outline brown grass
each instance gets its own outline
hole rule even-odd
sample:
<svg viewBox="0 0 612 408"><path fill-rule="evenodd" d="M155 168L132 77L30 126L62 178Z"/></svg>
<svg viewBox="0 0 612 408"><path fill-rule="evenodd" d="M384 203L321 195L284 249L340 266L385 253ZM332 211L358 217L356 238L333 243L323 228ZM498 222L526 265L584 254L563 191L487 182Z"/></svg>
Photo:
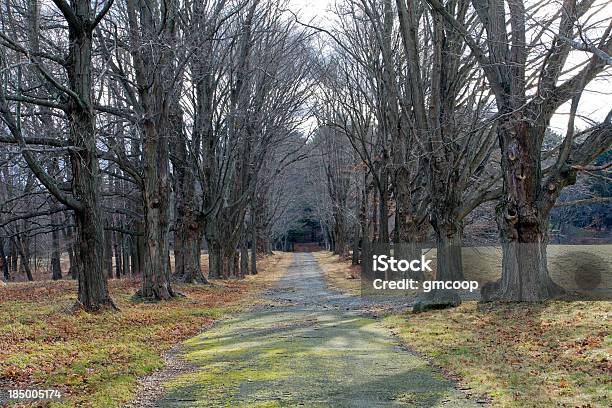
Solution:
<svg viewBox="0 0 612 408"><path fill-rule="evenodd" d="M342 259L328 251L313 252L313 255L318 262L323 271L327 284L331 287L356 295L360 294L360 284L361 266L351 266L351 259Z"/></svg>
<svg viewBox="0 0 612 408"><path fill-rule="evenodd" d="M19 388L58 389L64 394L61 402L24 404L20 406L89 407L102 407L115 406L132 398L138 377L145 375L162 366L162 353L181 341L198 333L217 319L251 305L250 300L260 291L273 284L283 274L291 256L287 254L276 254L259 261L259 274L242 280L216 281L211 285L174 285L185 297L165 302L151 303L133 302L132 297L140 283L133 279L109 280L109 290L120 311L89 314L82 312L70 313L70 307L75 303L76 281L43 281L27 283L12 283L0 288L0 389Z"/></svg>

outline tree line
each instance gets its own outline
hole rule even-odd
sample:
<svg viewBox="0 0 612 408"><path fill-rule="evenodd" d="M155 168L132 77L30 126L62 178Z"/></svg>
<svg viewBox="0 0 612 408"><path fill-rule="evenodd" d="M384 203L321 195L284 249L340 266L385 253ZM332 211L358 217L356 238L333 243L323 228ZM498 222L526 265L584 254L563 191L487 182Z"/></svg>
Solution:
<svg viewBox="0 0 612 408"><path fill-rule="evenodd" d="M327 202L320 202L333 250L344 256L353 248L353 263L359 262L358 250L374 243L392 243L401 256L420 257L419 244L432 237L437 242L437 280L464 280L461 249L465 219L488 202L495 202L494 214L503 256L501 279L482 288L483 300L537 301L554 297L563 291L548 276L546 253L551 213L563 190L588 173L606 179L605 172L611 165L605 158L612 141L612 110L599 122L580 114L581 101L595 98L586 88L603 80L609 76L612 22L604 16L611 11L608 2L566 0L561 2L510 0L414 0L343 0L332 5L333 25L317 29L328 41L328 55L321 60L325 67L317 96L320 102L315 112L320 127L316 136L320 171L327 183ZM551 118L565 108L566 134L559 134L550 127ZM599 197L565 205L609 202L609 197ZM457 304L458 296L440 297L440 303Z"/></svg>
<svg viewBox="0 0 612 408"><path fill-rule="evenodd" d="M590 174L606 180L612 131L612 111L599 122L583 117L581 107L593 97L588 88L607 78L611 61L612 29L607 1L565 0L556 5L543 0L340 0L330 5L330 24L304 20L287 2L272 0L105 0L97 3L89 0L7 0L0 5L0 255L5 280L19 267L31 279L30 258L45 248L54 280L62 277L62 255L67 254L70 275L79 281L77 307L90 311L115 307L106 286L108 277L141 276L140 298L160 301L176 296L172 282L206 283L208 279L238 277L257 272L257 254L269 253L275 245L286 248L287 235L304 217L305 202L309 225L318 221L332 250L343 256L352 251L355 264L369 244L393 242L399 255L410 258L420 254L422 242L433 236L437 247L437 280L463 280L461 248L466 220L483 211L495 219L503 255L502 279L482 289L484 300L543 300L563 291L548 276L545 258L552 213L563 190ZM564 135L551 131L550 120L566 109ZM208 248L208 275L203 274L200 259L203 240ZM607 197L590 201L605 205Z"/></svg>
<svg viewBox="0 0 612 408"><path fill-rule="evenodd" d="M107 287L108 276L141 275L141 287L136 296L150 300L164 300L176 296L172 281L205 283L208 279L238 277L257 272L257 254L270 251L271 218L281 202L270 200L276 180L288 166L302 159L306 138L302 133L313 88L313 31L300 25L284 11L284 5L270 0L155 1L137 0L92 2L88 0L42 2L38 0L10 0L0 5L0 113L2 120L0 164L1 235L0 256L6 278L18 258L27 271L29 263L29 244L34 236L52 237L50 247L54 278L61 278L60 254L67 250L71 275L78 280L77 307L90 311L115 307ZM209 251L207 279L200 267L201 243L205 236ZM174 255L174 273L171 267L171 249Z"/></svg>

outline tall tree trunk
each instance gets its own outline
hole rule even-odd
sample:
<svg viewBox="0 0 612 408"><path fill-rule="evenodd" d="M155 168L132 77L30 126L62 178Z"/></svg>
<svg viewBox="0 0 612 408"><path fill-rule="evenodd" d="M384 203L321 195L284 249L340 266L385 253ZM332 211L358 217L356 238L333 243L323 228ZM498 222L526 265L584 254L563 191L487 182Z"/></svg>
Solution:
<svg viewBox="0 0 612 408"><path fill-rule="evenodd" d="M409 173L406 168L401 167L398 171L395 176L396 210L396 216L394 252L396 258L408 260L420 259L422 252L420 242L420 233L416 218L411 201ZM422 271L410 271L407 277L422 281L424 276Z"/></svg>
<svg viewBox="0 0 612 408"><path fill-rule="evenodd" d="M247 242L246 229L241 233L240 250L240 276L243 277L249 274L248 266L249 264L249 259Z"/></svg>
<svg viewBox="0 0 612 408"><path fill-rule="evenodd" d="M143 139L142 172L142 193L144 213L144 259L141 287L136 296L150 300L166 300L175 296L171 285L169 263L170 195L169 146L173 139L172 135L174 131L170 119L170 105L177 101L171 96L175 88L173 79L175 75L172 49L174 38L176 3L164 3L166 7L160 7L160 3L155 1L148 5L136 1L128 0L127 11L132 42L136 81L138 85L138 92L143 115L139 124ZM160 13L160 8L164 10L163 17Z"/></svg>
<svg viewBox="0 0 612 408"><path fill-rule="evenodd" d="M169 122L174 139L171 145L171 156L174 170L175 182L176 215L174 248L175 260L175 278L187 283L208 283L201 270L201 246L204 230L203 221L196 209L195 184L195 178L187 150L187 143L183 129L183 119L181 110L174 106Z"/></svg>
<svg viewBox="0 0 612 408"><path fill-rule="evenodd" d="M111 226L106 220L106 227L107 227L104 231L104 239L103 262L103 269L105 273L109 279L113 277L113 261L112 238L112 231L107 228Z"/></svg>
<svg viewBox="0 0 612 408"><path fill-rule="evenodd" d="M352 255L351 264L354 265L359 265L360 254L359 253L360 236L359 232L360 232L359 224L356 224L355 228L355 231L353 235L352 250Z"/></svg>
<svg viewBox="0 0 612 408"><path fill-rule="evenodd" d="M339 209L338 213L334 217L335 221L334 230L333 232L334 236L334 253L342 257L346 257L348 251L346 239L346 230L344 220L344 215L340 212L346 209Z"/></svg>
<svg viewBox="0 0 612 408"><path fill-rule="evenodd" d="M20 268L23 273L24 271L29 282L34 280L30 266L29 239L23 239L21 235L15 238L14 241L16 245L19 254L20 262Z"/></svg>
<svg viewBox="0 0 612 408"><path fill-rule="evenodd" d="M62 275L60 254L59 231L55 225L52 234L52 249L51 260L50 264L52 272L52 280L58 280L62 279ZM52 217L55 219L58 217Z"/></svg>
<svg viewBox="0 0 612 408"><path fill-rule="evenodd" d="M184 234L182 240L182 248L183 268L182 273L177 275L177 277L186 283L208 283L208 282L201 269L201 245L203 234L203 229L199 223L190 224L190 227L183 231Z"/></svg>
<svg viewBox="0 0 612 408"><path fill-rule="evenodd" d="M127 275L132 273L132 269L130 263L131 252L130 243L130 238L128 234L121 234L122 238L122 242L121 243L122 247L123 261L123 275Z"/></svg>
<svg viewBox="0 0 612 408"><path fill-rule="evenodd" d="M69 269L68 273L72 279L78 279L78 265L75 253L76 245L73 238L73 231L72 227L68 226L63 230L64 239L67 245L67 249L69 261ZM66 223L69 223L71 218L70 216L66 215Z"/></svg>
<svg viewBox="0 0 612 408"><path fill-rule="evenodd" d="M535 157L533 152L540 153L543 128L532 125L528 121L515 118L511 118L497 128L502 150L503 188L504 196L496 210L502 249L502 276L499 281L483 286L482 293L483 300L524 301L539 301L552 298L562 293L562 289L550 279L547 267L546 248L548 241L547 231L551 205L544 207L540 201L541 166L539 157Z"/></svg>
<svg viewBox="0 0 612 408"><path fill-rule="evenodd" d="M11 278L8 261L5 252L4 244L4 240L1 236L0 239L0 269L1 267L3 273L3 277L5 281L9 281L12 279Z"/></svg>
<svg viewBox="0 0 612 408"><path fill-rule="evenodd" d="M51 218L53 226L53 230L51 232L51 253L50 264L52 275L52 280L58 280L62 279L61 261L60 256L61 256L60 243L60 227L61 223L59 219L58 204L56 200L52 197L50 208L53 212ZM49 166L49 169L52 174L59 174L59 167L57 158L53 158ZM51 126L48 119L50 118L44 115L43 124L46 126Z"/></svg>
<svg viewBox="0 0 612 408"><path fill-rule="evenodd" d="M250 224L251 232L251 254L250 258L251 262L251 274L254 275L258 273L257 268L257 234L256 219L253 209L251 212L251 226Z"/></svg>
<svg viewBox="0 0 612 408"><path fill-rule="evenodd" d="M9 241L9 258L8 260L9 268L13 273L17 273L18 267L18 251L17 246L14 238Z"/></svg>
<svg viewBox="0 0 612 408"><path fill-rule="evenodd" d="M67 113L70 121L70 141L74 147L69 151L72 170L72 182L73 196L78 198L81 204L75 211L79 266L78 280L79 282L77 306L87 311L96 311L106 307L114 307L107 288L107 279L102 269L102 256L104 240L99 195L99 165L97 155L95 124L95 115L91 96L92 80L92 29L84 26L84 22L90 22L92 16L91 3L87 0L72 1L72 7L79 21L79 28L69 24L69 55L67 69L71 89L79 98L69 98Z"/></svg>
<svg viewBox="0 0 612 408"><path fill-rule="evenodd" d="M165 150L158 139L157 131L152 128L153 124L146 125L144 164L145 184L143 191L143 200L145 204L145 250L141 289L138 295L144 299L157 300L166 300L172 298L174 294L170 282L170 272L168 268L169 246L168 238L169 232L169 198L167 164L163 165L164 159L158 157L158 149Z"/></svg>
<svg viewBox="0 0 612 408"><path fill-rule="evenodd" d="M113 244L115 259L115 275L118 280L123 273L123 266L122 243L122 237L121 239L122 234L113 230Z"/></svg>
<svg viewBox="0 0 612 408"><path fill-rule="evenodd" d="M462 248L461 229L454 223L449 223L438 226L434 229L436 233L437 263L436 280L445 281L464 281L464 277L462 265Z"/></svg>
<svg viewBox="0 0 612 408"><path fill-rule="evenodd" d="M222 261L221 246L217 240L209 234L207 234L208 252L209 267L208 268L208 279L217 279L221 278L223 266Z"/></svg>

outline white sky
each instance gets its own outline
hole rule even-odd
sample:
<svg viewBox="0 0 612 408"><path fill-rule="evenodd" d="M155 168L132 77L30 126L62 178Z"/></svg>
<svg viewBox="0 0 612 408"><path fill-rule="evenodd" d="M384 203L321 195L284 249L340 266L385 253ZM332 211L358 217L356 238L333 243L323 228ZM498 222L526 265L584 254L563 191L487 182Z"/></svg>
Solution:
<svg viewBox="0 0 612 408"><path fill-rule="evenodd" d="M597 122L601 122L612 107L612 76L607 74L608 78L604 78L593 81L589 84L582 95L579 107L578 114ZM314 18L314 23L321 25L329 24L331 18L328 11L329 6L333 4L334 0L290 0L291 9L299 14L302 21L308 21ZM570 107L570 103L568 102L560 108L555 116L551 119L551 127L560 133L564 133L567 126L568 114ZM612 19L612 2L611 5L598 13L597 17L603 19ZM587 127L587 123L583 120L577 118L576 122L576 126L581 128ZM558 8L558 4L551 4L551 7ZM590 58L591 54L586 53L582 53Z"/></svg>

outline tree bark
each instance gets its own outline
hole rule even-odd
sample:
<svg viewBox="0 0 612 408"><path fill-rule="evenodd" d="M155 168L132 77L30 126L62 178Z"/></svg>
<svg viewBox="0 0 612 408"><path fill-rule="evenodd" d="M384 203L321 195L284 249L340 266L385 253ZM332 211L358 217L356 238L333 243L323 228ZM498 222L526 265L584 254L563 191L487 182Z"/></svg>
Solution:
<svg viewBox="0 0 612 408"><path fill-rule="evenodd" d="M81 205L75 209L75 220L77 236L79 273L78 274L78 296L76 307L89 311L96 311L108 307L115 308L108 292L107 279L102 269L102 254L104 241L103 232L103 225L99 203L99 165L97 157L95 118L91 94L92 82L92 29L85 27L84 22L90 22L93 15L89 0L79 0L72 2L73 11L79 19L79 27L69 24L69 53L67 70L71 89L79 98L69 98L67 113L70 123L70 140L74 148L69 150L72 172L72 182L73 196L78 198Z"/></svg>
<svg viewBox="0 0 612 408"><path fill-rule="evenodd" d="M113 235L113 244L115 263L115 277L119 280L124 273L123 270L123 265L122 242L122 234L114 231L112 237Z"/></svg>
<svg viewBox="0 0 612 408"><path fill-rule="evenodd" d="M185 283L201 283L206 284L208 282L201 269L201 264L200 260L201 256L201 243L203 234L202 229L199 225L193 225L185 231L182 232L187 234L182 236L182 268L183 266L182 274L176 276Z"/></svg>
<svg viewBox="0 0 612 408"><path fill-rule="evenodd" d="M240 252L240 276L243 277L249 274L248 266L249 264L248 246L247 245L246 229L241 233Z"/></svg>
<svg viewBox="0 0 612 408"><path fill-rule="evenodd" d="M447 224L436 227L437 255L436 254L437 261L436 280L445 281L464 281L464 277L462 265L462 248L461 231L456 224Z"/></svg>
<svg viewBox="0 0 612 408"><path fill-rule="evenodd" d="M256 219L255 215L252 209L251 214L251 254L250 258L251 262L251 274L254 275L258 273L257 268L257 234Z"/></svg>
<svg viewBox="0 0 612 408"><path fill-rule="evenodd" d="M4 240L1 236L0 239L0 268L2 269L3 275L4 280L8 282L9 281L11 280L11 277L9 269L8 261L5 253L4 246Z"/></svg>
<svg viewBox="0 0 612 408"><path fill-rule="evenodd" d="M30 262L29 243L27 238L23 239L21 235L14 238L14 241L19 255L20 261L19 265L22 272L25 272L28 281L34 281L30 266Z"/></svg>
<svg viewBox="0 0 612 408"><path fill-rule="evenodd" d="M130 238L128 234L121 234L122 238L121 243L122 247L123 261L123 275L127 275L132 273L132 269L130 263L130 251L131 253L130 244Z"/></svg>
<svg viewBox="0 0 612 408"><path fill-rule="evenodd" d="M112 231L107 228L104 231L104 239L103 262L103 269L109 279L113 277L113 261L112 238ZM108 220L106 223L106 227L110 227Z"/></svg>
<svg viewBox="0 0 612 408"><path fill-rule="evenodd" d="M51 234L52 234L52 251L50 263L52 274L52 280L58 280L62 279L62 275L60 254L59 231L55 226ZM54 220L58 217L53 217Z"/></svg>
<svg viewBox="0 0 612 408"><path fill-rule="evenodd" d="M509 301L538 301L553 298L564 291L553 282L548 273L546 256L547 234L550 207L543 207L540 200L541 165L539 156L544 129L531 124L520 116L514 116L499 126L498 133L502 150L503 186L504 196L496 210L502 250L502 278L497 282L484 285L481 293L484 301L496 300Z"/></svg>
<svg viewBox="0 0 612 408"><path fill-rule="evenodd" d="M68 273L72 279L78 279L78 262L76 258L75 252L76 248L76 244L73 238L73 231L72 227L68 226L63 230L64 238L67 244L67 249L69 260L69 269ZM70 218L67 214L65 220L69 224Z"/></svg>
<svg viewBox="0 0 612 408"><path fill-rule="evenodd" d="M221 247L220 246L216 239L207 234L208 252L209 263L208 274L208 279L217 279L221 278L223 266L222 265Z"/></svg>

